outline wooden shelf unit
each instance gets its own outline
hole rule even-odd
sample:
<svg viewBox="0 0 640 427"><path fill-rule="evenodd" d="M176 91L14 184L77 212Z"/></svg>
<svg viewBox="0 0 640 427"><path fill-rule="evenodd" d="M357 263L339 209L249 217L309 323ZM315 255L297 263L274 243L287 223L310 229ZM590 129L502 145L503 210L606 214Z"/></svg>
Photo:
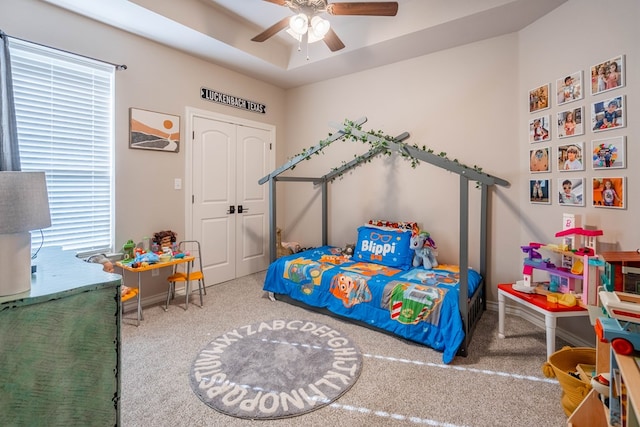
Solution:
<svg viewBox="0 0 640 427"><path fill-rule="evenodd" d="M598 351L604 350L610 352L611 368L619 370L621 381L625 384L627 401L625 406L626 414L624 417L626 427L638 427L640 418L640 369L635 359L637 356L624 356L616 353L608 348L599 346ZM575 427L610 427L609 410L600 399L598 393L593 388L568 419L567 425ZM610 402L614 398L610 397ZM620 426L623 424L614 424Z"/></svg>
<svg viewBox="0 0 640 427"><path fill-rule="evenodd" d="M640 254L636 251L616 251L612 252L604 252L600 254L607 264L606 264L604 273L602 277L602 281L605 287L609 291L630 291L625 289L624 283L623 268L626 267L640 267ZM637 290L633 290L633 292L637 292Z"/></svg>

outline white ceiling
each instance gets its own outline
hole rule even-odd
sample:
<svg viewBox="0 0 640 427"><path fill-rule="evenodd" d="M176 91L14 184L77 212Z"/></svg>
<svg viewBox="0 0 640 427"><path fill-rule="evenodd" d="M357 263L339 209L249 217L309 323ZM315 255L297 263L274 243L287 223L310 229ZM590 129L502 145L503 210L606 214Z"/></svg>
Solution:
<svg viewBox="0 0 640 427"><path fill-rule="evenodd" d="M306 49L298 50L298 43L284 31L262 43L252 42L251 38L285 17L294 14L288 8L263 0L44 0L49 3L202 58L211 62L284 88L291 88L415 57L477 41L518 31L568 0L398 0L399 6L396 17L361 16L323 16L347 47L332 53L323 42L309 44L308 57Z"/></svg>

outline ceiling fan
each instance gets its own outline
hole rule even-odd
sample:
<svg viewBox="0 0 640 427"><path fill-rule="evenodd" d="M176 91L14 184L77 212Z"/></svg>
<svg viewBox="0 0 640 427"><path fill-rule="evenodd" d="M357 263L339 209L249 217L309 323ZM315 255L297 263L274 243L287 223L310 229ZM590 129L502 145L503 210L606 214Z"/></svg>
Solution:
<svg viewBox="0 0 640 427"><path fill-rule="evenodd" d="M251 39L256 42L263 42L287 27L290 34L301 42L304 40L308 43L322 39L332 52L342 49L346 46L330 27L329 21L323 19L318 15L325 13L335 16L342 15L387 16L395 16L398 12L398 2L338 2L330 3L326 0L263 0L278 5L287 7L296 14L291 17L286 17Z"/></svg>

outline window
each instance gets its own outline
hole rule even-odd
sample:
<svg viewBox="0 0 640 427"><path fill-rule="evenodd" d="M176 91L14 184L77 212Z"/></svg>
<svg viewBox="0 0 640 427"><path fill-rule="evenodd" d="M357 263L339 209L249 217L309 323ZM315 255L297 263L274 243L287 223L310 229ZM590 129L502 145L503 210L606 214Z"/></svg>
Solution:
<svg viewBox="0 0 640 427"><path fill-rule="evenodd" d="M60 246L65 250L73 250L78 252L109 251L113 246L113 215L114 207L113 174L113 104L114 66L12 38L9 43L22 171L46 171L52 226L43 230L44 238L43 246ZM39 247L41 242L40 231L32 232L33 248Z"/></svg>

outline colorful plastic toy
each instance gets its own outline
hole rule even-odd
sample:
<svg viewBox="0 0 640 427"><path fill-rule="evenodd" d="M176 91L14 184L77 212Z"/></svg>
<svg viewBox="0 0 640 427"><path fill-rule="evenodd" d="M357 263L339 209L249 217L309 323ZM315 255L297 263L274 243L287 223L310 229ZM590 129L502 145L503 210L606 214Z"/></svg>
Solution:
<svg viewBox="0 0 640 427"><path fill-rule="evenodd" d="M600 304L610 317L600 317L596 319L595 330L597 335L601 342L610 342L612 347L618 354L627 355L631 354L635 349L640 351L640 295L621 292L617 292L599 291Z"/></svg>
<svg viewBox="0 0 640 427"><path fill-rule="evenodd" d="M586 230L580 227L572 227L554 234L555 236L564 239L561 245L545 244L533 242L520 248L527 255L523 263L523 280L516 283L513 288L519 291L532 293L535 288L533 281L533 269L545 271L550 275L550 291L566 294L581 294L581 302L585 305L596 305L596 291L598 275L596 269L601 264L596 254L596 238L604 233L600 230ZM551 262L549 258L543 258L539 251L541 249L561 254L563 258L570 258L570 264L558 266ZM574 243L578 238L582 238L582 243L576 251L565 243L569 242ZM570 298L568 303L573 302Z"/></svg>

